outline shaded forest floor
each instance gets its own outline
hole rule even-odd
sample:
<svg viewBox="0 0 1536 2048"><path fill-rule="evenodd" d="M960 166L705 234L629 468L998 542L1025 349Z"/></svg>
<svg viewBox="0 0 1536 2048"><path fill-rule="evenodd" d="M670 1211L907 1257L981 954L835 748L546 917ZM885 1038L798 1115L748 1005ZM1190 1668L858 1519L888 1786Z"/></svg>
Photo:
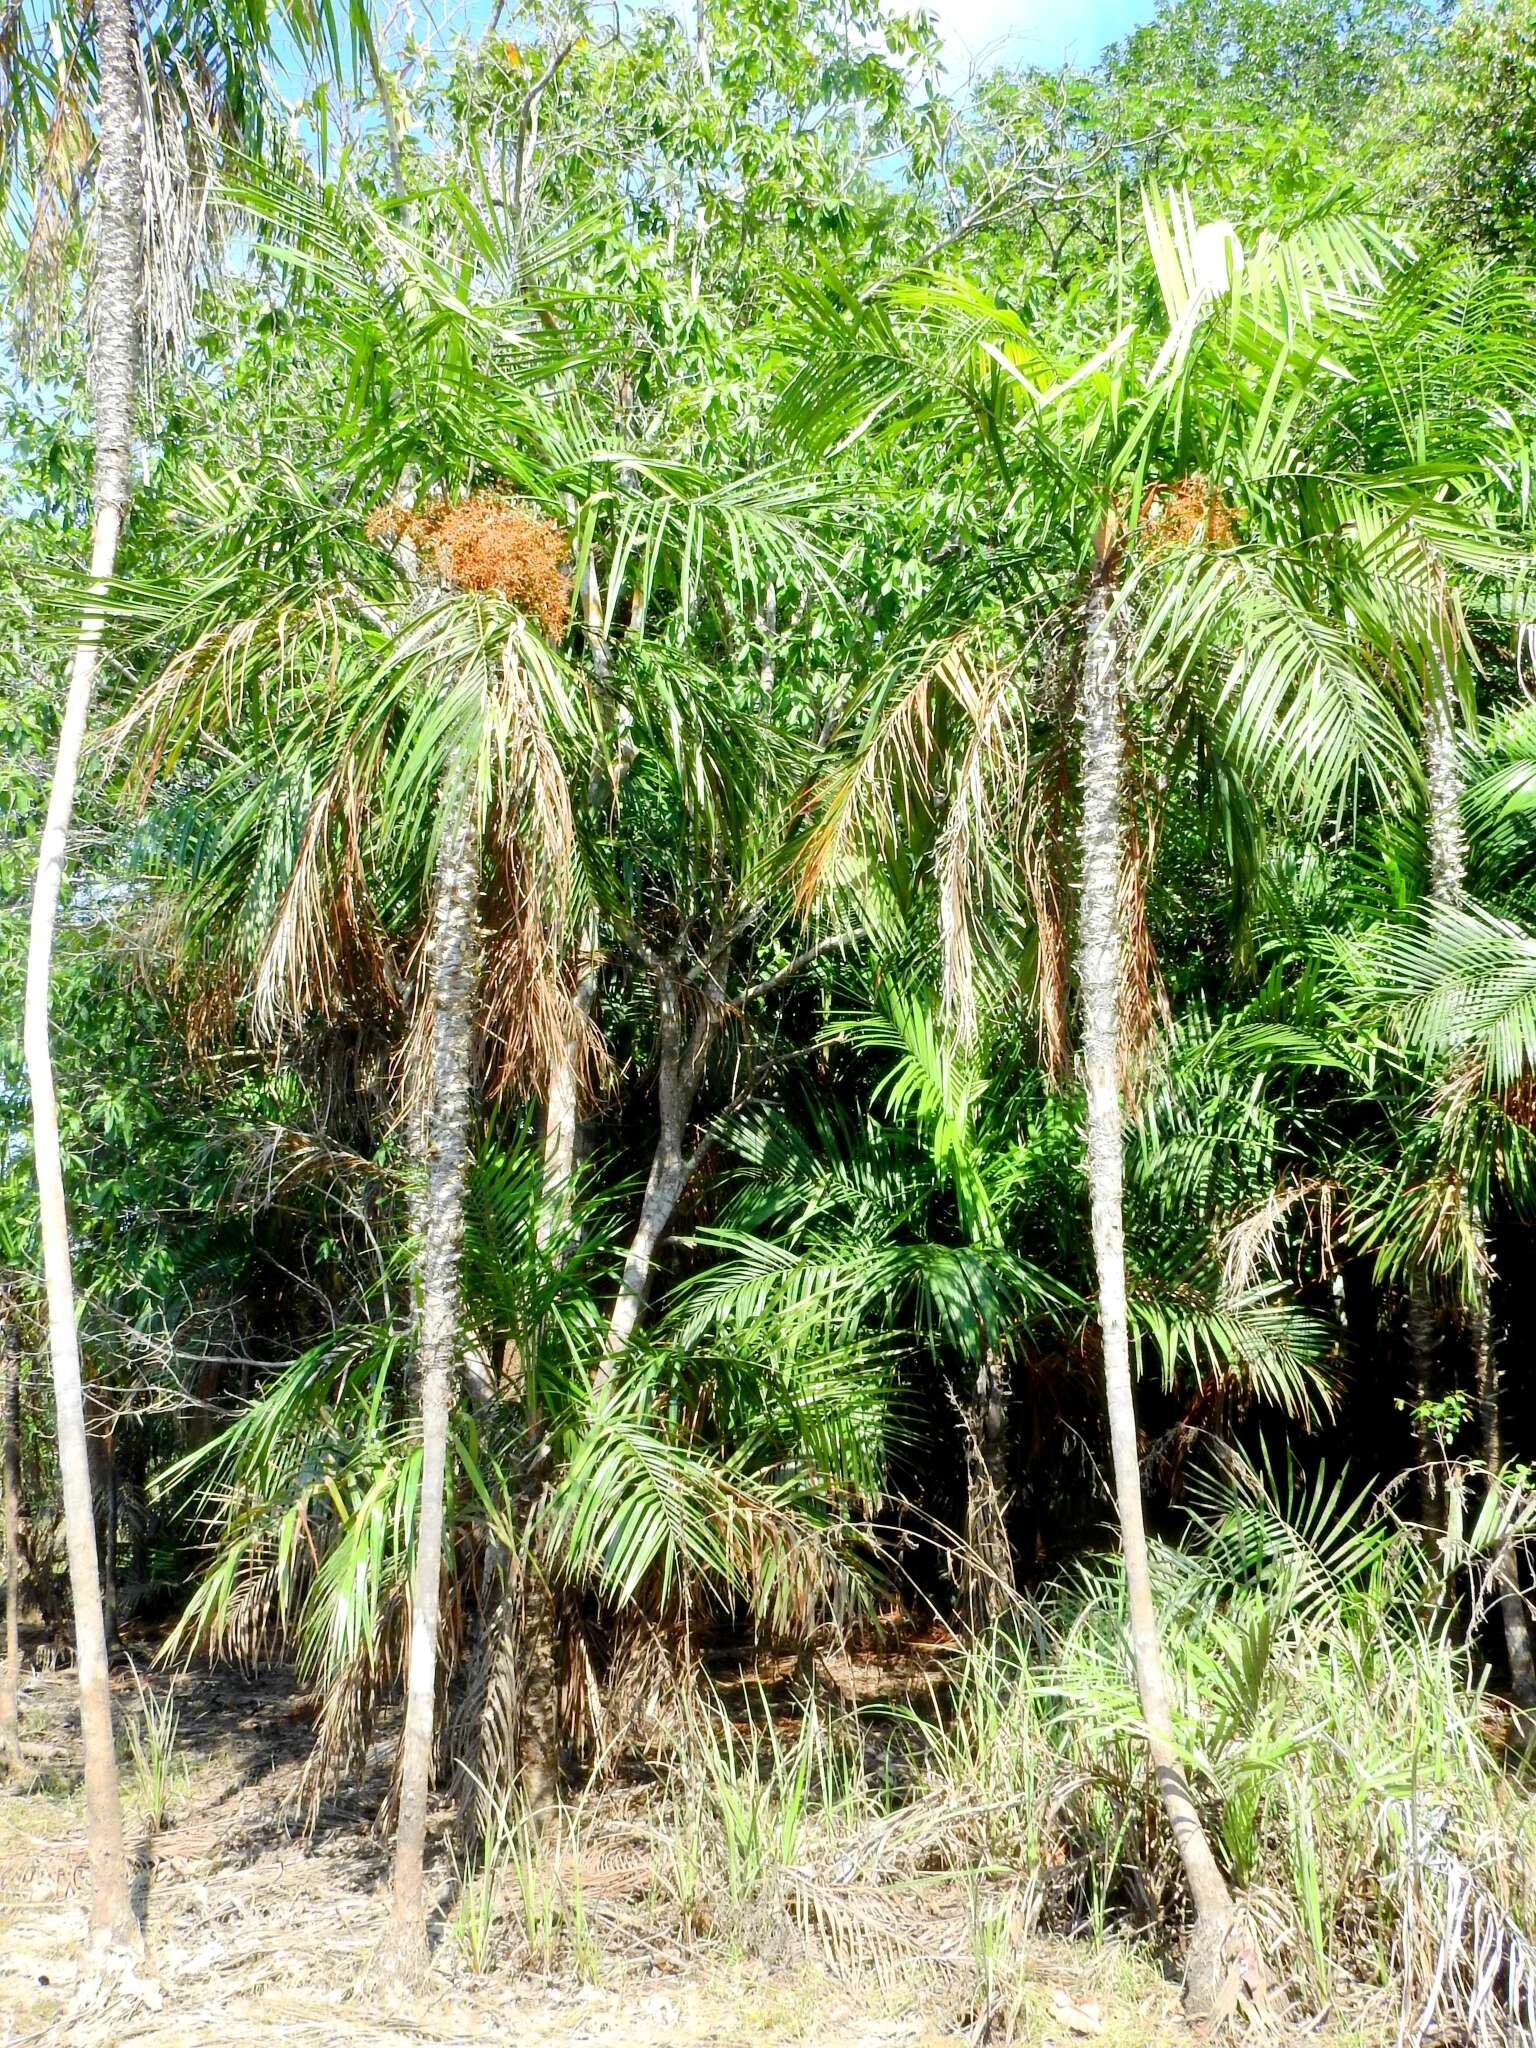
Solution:
<svg viewBox="0 0 1536 2048"><path fill-rule="evenodd" d="M358 1781L322 1805L312 1833L300 1823L300 1777L314 1734L285 1676L196 1667L174 1679L178 1725L161 1826L146 1827L144 1775L126 1763L136 1902L146 1931L150 1988L92 2000L78 1975L87 1895L72 1671L29 1672L21 1699L29 1778L0 1794L0 2048L36 2043L226 2048L269 2043L497 2043L740 2048L891 2048L1009 2040L1056 2048L1098 2040L1108 2048L1189 2048L1194 2038L1178 2017L1177 1989L1143 1947L1023 1937L1007 1885L869 1886L837 1930L811 1912L774 1912L712 1925L708 1912L680 1913L673 1846L648 1823L646 1788L616 1783L585 1805L578 1846L560 1851L535 1894L505 1877L496 1914L483 1922L465 1906L465 1884L448 1848L452 1814L443 1807L434 1875L441 1881L431 1977L418 1996L383 1995L369 1968L386 1923L389 1850L372 1825L386 1786L394 1733L383 1730ZM1375 2048L1396 2031L1381 2008L1331 2029L1308 2026L1305 2038ZM140 1703L132 1670L113 1673L123 1723ZM144 1682L160 1698L171 1681L158 1672Z"/></svg>

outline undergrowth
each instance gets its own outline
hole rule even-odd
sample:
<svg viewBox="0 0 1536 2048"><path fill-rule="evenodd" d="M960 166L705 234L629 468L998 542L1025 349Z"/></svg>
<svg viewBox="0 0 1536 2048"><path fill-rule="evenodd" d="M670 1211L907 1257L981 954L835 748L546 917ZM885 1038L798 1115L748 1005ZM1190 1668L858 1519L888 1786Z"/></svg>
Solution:
<svg viewBox="0 0 1536 2048"><path fill-rule="evenodd" d="M1187 1541L1157 1551L1158 1592L1186 1765L1280 1994L1297 2017L1368 2003L1409 2042L1462 2032L1480 2043L1536 2038L1530 1929L1536 1925L1536 1821L1520 1763L1499 1741L1505 1723L1462 1643L1427 1626L1425 1549L1386 1507L1325 1481L1304 1491L1233 1468L1195 1497ZM806 1944L837 1966L879 1973L920 1962L966 1979L979 2026L1002 2039L1029 2005L1026 1944L1038 1935L1132 1938L1176 1964L1184 1891L1146 1760L1116 1560L1087 1562L958 1654L927 1705L862 1713L811 1696L800 1714L774 1714L765 1696L732 1712L705 1691L680 1703L659 1786L645 1801L654 1907L674 1939L766 1953ZM498 1838L525 1959L547 1970L560 1952L590 1972L595 1952L579 1894L508 1825ZM591 1813L570 1809L566 1869L579 1873Z"/></svg>

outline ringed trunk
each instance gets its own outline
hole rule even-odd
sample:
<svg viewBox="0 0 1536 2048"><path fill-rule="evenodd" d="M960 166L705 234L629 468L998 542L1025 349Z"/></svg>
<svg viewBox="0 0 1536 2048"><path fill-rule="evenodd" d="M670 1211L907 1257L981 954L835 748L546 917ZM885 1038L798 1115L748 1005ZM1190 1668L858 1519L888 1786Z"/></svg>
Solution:
<svg viewBox="0 0 1536 2048"><path fill-rule="evenodd" d="M470 1149L475 1005L478 984L479 940L476 919L479 871L477 817L467 776L459 772L450 779L435 884L430 982L432 1025L431 1067L422 1130L425 1165L417 1307L417 1363L422 1417L422 1461L408 1654L406 1715L402 1738L389 1959L398 1973L411 1975L426 1961L423 1885L427 1813L433 1774L447 1446L460 1318L460 1264Z"/></svg>
<svg viewBox="0 0 1536 2048"><path fill-rule="evenodd" d="M93 592L74 651L41 841L30 923L23 1020L24 1053L30 1088L49 1342L80 1693L93 1946L141 1945L130 1897L114 1744L67 1212L51 1051L50 1010L52 952L72 811L103 638L105 587L113 574L130 492L133 412L139 372L139 305L142 276L142 131L138 39L132 0L96 0L99 94L96 205L97 247L89 354L95 441L90 578Z"/></svg>
<svg viewBox="0 0 1536 2048"><path fill-rule="evenodd" d="M1218 2010L1229 1969L1227 1953L1234 1917L1231 1896L1210 1847L1176 1747L1149 1568L1129 1346L1123 1222L1119 900L1124 831L1121 809L1121 709L1120 654L1113 614L1117 541L1108 521L1097 541L1095 573L1089 590L1082 686L1081 893L1078 942L1092 1239L1098 1285L1107 1415L1137 1683L1158 1790L1180 1856L1195 1911L1185 1978L1185 2005L1192 2018L1208 2017Z"/></svg>

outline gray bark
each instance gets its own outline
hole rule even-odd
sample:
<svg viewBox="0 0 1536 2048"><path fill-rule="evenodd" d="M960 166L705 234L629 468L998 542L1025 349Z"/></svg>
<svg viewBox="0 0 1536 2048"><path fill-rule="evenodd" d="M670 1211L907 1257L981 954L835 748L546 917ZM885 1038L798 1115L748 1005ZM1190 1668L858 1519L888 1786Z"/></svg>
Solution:
<svg viewBox="0 0 1536 2048"><path fill-rule="evenodd" d="M0 1669L0 1773L20 1767L21 1757L19 1721L20 1657L19 1632L20 1573L19 1517L20 1513L20 1427L19 1394L20 1339L9 1291L0 1292L0 1487L3 1491L4 1557L6 1584L4 1664Z"/></svg>
<svg viewBox="0 0 1536 2048"><path fill-rule="evenodd" d="M417 1359L422 1421L422 1462L407 1669L406 1717L402 1739L389 1960L400 1974L414 1974L425 1961L424 1867L426 1826L434 1756L447 1445L460 1320L460 1267L471 1136L474 1016L479 970L477 912L479 853L476 809L466 775L456 771L445 791L445 820L435 879L430 971L432 1026L431 1067L421 1129L425 1161L417 1298Z"/></svg>
<svg viewBox="0 0 1536 2048"><path fill-rule="evenodd" d="M630 1244L606 1335L605 1354L593 1379L599 1391L610 1379L617 1359L635 1332L646 1304L654 1275L656 1256L698 1159L685 1150L687 1132L713 1032L713 1022L706 1008L700 1012L684 1042L682 992L677 973L665 963L657 968L658 1098L658 1135L637 1226Z"/></svg>
<svg viewBox="0 0 1536 2048"><path fill-rule="evenodd" d="M140 1945L130 1900L112 1725L68 1223L51 1052L50 1009L52 951L74 799L104 630L103 593L113 571L131 487L133 413L139 375L143 172L139 50L132 0L96 0L100 108L96 174L96 255L88 352L94 419L93 513L90 574L93 593L75 646L43 829L30 924L24 1007L24 1051L30 1086L49 1339L80 1692L93 1946Z"/></svg>
<svg viewBox="0 0 1536 2048"><path fill-rule="evenodd" d="M1081 894L1078 943L1092 1237L1098 1286L1107 1414L1137 1682L1154 1773L1196 1910L1185 1978L1185 2005L1193 2018L1216 2012L1226 1980L1234 1910L1178 1757L1150 1577L1129 1344L1123 1222L1119 900L1123 849L1120 654L1112 611L1115 583L1114 540L1102 534L1088 600L1082 687Z"/></svg>
<svg viewBox="0 0 1536 2048"><path fill-rule="evenodd" d="M1442 663L1433 677L1426 697L1424 729L1424 768L1428 794L1427 841L1430 897L1436 904L1455 909L1464 903L1468 852L1461 812L1461 774L1456 735L1453 677ZM1491 1313L1491 1269L1484 1218L1473 1209L1469 1218L1476 1268L1470 1315L1480 1433L1490 1492L1496 1498L1502 1485L1503 1459L1500 1377ZM1528 1713L1536 1710L1536 1666L1529 1616L1519 1585L1518 1562L1514 1544L1505 1536L1496 1544L1493 1569L1512 1687L1518 1705Z"/></svg>

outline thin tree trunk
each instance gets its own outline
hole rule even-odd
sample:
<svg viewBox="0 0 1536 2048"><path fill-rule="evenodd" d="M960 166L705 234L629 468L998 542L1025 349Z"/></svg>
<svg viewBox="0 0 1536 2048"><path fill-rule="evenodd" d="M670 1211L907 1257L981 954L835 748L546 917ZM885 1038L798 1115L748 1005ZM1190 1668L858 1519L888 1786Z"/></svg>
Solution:
<svg viewBox="0 0 1536 2048"><path fill-rule="evenodd" d="M392 187L400 208L401 219L407 227L412 226L413 212L404 175L402 141L398 117L394 102L394 85L385 68L367 8L358 15L362 28L365 54L384 124L386 148L389 161Z"/></svg>
<svg viewBox="0 0 1536 2048"><path fill-rule="evenodd" d="M1464 903L1467 860L1465 832L1461 814L1461 776L1456 737L1454 683L1448 664L1440 663L1426 696L1424 731L1424 762L1428 799L1427 831L1430 896L1435 903L1454 910ZM1483 1453L1490 1494L1496 1506L1504 1468L1499 1370L1494 1341L1491 1305L1491 1269L1485 1221L1473 1206L1469 1218L1475 1268L1469 1318L1474 1355L1477 1402ZM1496 1544L1493 1567L1512 1689L1522 1711L1536 1711L1536 1665L1528 1610L1520 1589L1515 1545L1505 1535Z"/></svg>
<svg viewBox="0 0 1536 2048"><path fill-rule="evenodd" d="M115 1432L109 1430L100 1438L104 1470L101 1560L103 1622L108 1646L117 1645L119 1638L117 1555L119 1517Z"/></svg>
<svg viewBox="0 0 1536 2048"><path fill-rule="evenodd" d="M471 1134L474 1016L479 960L477 910L479 857L476 809L466 774L455 772L445 793L445 824L436 873L430 976L432 1023L431 1069L422 1132L425 1166L417 1311L417 1359L422 1417L422 1460L407 1672L406 1718L402 1738L389 1960L399 1974L413 1975L426 1961L423 1865L434 1752L447 1445L460 1317L460 1267Z"/></svg>
<svg viewBox="0 0 1536 2048"><path fill-rule="evenodd" d="M708 1011L701 1012L684 1045L681 991L676 973L665 964L657 970L658 1062L658 1135L636 1230L631 1241L605 1339L605 1353L593 1381L598 1390L610 1380L616 1359L632 1338L648 1299L657 1254L697 1160L685 1152L686 1133L713 1030Z"/></svg>
<svg viewBox="0 0 1536 2048"><path fill-rule="evenodd" d="M51 1364L80 1692L94 1945L140 1945L128 1886L97 1561L84 1404L50 1035L51 961L72 810L104 630L104 589L112 575L131 488L132 428L139 367L139 304L142 273L142 123L137 32L131 0L96 0L100 125L96 174L96 253L89 357L94 416L93 516L90 573L93 594L74 651L45 818L30 923L23 1020L24 1053L30 1086Z"/></svg>
<svg viewBox="0 0 1536 2048"><path fill-rule="evenodd" d="M1415 1447L1416 1482L1421 1522L1429 1549L1438 1558L1445 1533L1446 1505L1438 1437L1427 1415L1436 1393L1436 1360L1440 1343L1440 1333L1430 1299L1424 1287L1416 1281L1409 1286L1405 1319L1413 1387L1411 1415Z"/></svg>
<svg viewBox="0 0 1536 2048"><path fill-rule="evenodd" d="M20 1576L19 1516L20 1508L20 1425L19 1392L20 1341L13 1299L8 1290L0 1291L0 1486L3 1490L4 1554L6 1585L4 1664L0 1671L0 1774L21 1766L19 1719L20 1659L19 1630Z"/></svg>
<svg viewBox="0 0 1536 2048"><path fill-rule="evenodd" d="M966 1441L967 1485L966 1543L962 1567L961 1600L972 1629L986 1628L1013 1605L1016 1591L1012 1552L1007 1530L1006 1511L1009 1485L1007 1417L1008 1385L990 1344L982 1351L970 1397L962 1409Z"/></svg>
<svg viewBox="0 0 1536 2048"><path fill-rule="evenodd" d="M559 1720L556 1648L560 1625L552 1590L537 1559L529 1555L524 1562L525 1583L521 1611L524 1675L519 1717L519 1788L524 1809L538 1830L551 1832L559 1809Z"/></svg>
<svg viewBox="0 0 1536 2048"><path fill-rule="evenodd" d="M1089 592L1082 690L1081 895L1078 948L1093 1248L1098 1282L1107 1412L1137 1680L1154 1772L1196 1909L1185 1977L1185 2008L1197 2019L1217 2011L1228 1973L1227 1949L1233 1921L1232 1899L1211 1849L1178 1756L1153 1598L1143 1508L1134 1395L1129 1356L1123 1225L1119 898L1122 860L1120 651L1111 614L1115 588L1115 538L1107 522L1097 544L1095 573Z"/></svg>
<svg viewBox="0 0 1536 2048"><path fill-rule="evenodd" d="M696 0L695 29L695 57L701 83L707 89L712 85L712 73L708 0Z"/></svg>

